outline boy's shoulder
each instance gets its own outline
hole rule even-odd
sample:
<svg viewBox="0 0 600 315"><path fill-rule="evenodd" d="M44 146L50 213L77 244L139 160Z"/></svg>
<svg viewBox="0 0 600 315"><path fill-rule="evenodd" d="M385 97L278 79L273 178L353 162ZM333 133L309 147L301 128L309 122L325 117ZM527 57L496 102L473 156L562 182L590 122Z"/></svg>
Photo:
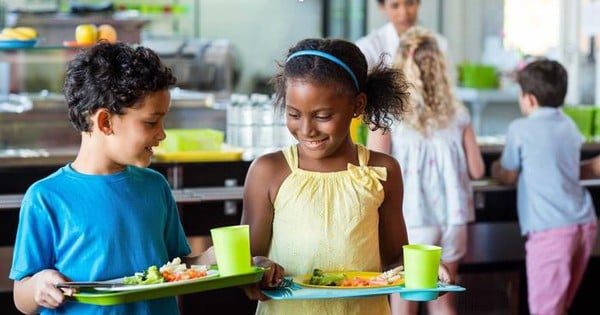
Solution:
<svg viewBox="0 0 600 315"><path fill-rule="evenodd" d="M62 190L64 187L64 182L69 165L64 166L59 168L47 176L37 180L30 185L26 191L26 195L37 194L44 194L51 191L58 190Z"/></svg>

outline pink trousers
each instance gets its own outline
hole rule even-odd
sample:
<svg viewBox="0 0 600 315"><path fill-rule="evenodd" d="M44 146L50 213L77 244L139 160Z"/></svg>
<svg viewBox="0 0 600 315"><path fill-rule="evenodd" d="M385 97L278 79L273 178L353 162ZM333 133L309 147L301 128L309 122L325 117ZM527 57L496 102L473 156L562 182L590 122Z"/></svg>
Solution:
<svg viewBox="0 0 600 315"><path fill-rule="evenodd" d="M525 244L526 256L526 264L529 310L532 315L562 315L566 314L574 299L585 272L590 256L595 245L597 230L597 222L582 224L529 233Z"/></svg>

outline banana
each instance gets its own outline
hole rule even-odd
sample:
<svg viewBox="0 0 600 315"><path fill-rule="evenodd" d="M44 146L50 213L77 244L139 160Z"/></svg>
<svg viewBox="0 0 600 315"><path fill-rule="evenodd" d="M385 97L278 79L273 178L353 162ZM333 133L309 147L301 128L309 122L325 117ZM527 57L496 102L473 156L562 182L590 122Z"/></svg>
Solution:
<svg viewBox="0 0 600 315"><path fill-rule="evenodd" d="M38 37L36 29L29 27L22 26L20 27L16 27L14 30L19 32L23 34L29 38L30 39L34 39Z"/></svg>
<svg viewBox="0 0 600 315"><path fill-rule="evenodd" d="M37 32L34 28L28 27L22 27L10 28L6 27L8 28L4 28L0 34L0 39L7 40L18 40L25 41L35 39L37 36Z"/></svg>

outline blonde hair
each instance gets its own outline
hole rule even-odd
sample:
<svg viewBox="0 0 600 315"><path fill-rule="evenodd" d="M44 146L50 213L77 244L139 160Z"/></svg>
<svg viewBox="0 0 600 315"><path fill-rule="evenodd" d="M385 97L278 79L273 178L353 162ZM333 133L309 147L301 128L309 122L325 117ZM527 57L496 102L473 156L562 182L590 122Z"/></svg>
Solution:
<svg viewBox="0 0 600 315"><path fill-rule="evenodd" d="M415 26L406 31L401 38L399 49L394 60L394 65L403 70L407 80L410 84L410 100L404 118L404 122L423 134L427 134L435 130L447 127L458 109L465 106L454 97L444 54L439 48L436 37L429 31L419 26Z"/></svg>

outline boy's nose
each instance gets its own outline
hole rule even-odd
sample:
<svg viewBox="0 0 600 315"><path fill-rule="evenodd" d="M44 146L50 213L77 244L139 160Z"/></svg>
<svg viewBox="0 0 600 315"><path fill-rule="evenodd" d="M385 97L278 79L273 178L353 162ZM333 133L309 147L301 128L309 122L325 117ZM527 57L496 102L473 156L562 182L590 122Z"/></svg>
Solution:
<svg viewBox="0 0 600 315"><path fill-rule="evenodd" d="M162 126L159 131L157 137L159 141L161 141L165 140L167 136L165 131L164 126Z"/></svg>

